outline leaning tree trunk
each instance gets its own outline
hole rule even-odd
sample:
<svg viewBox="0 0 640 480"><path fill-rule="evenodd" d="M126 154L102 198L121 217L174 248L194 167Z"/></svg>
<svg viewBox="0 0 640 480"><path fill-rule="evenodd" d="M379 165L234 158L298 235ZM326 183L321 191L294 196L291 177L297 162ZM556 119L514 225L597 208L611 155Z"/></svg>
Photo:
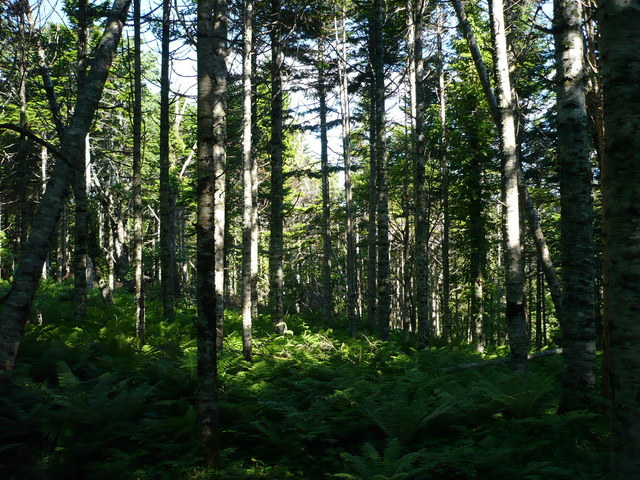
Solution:
<svg viewBox="0 0 640 480"><path fill-rule="evenodd" d="M162 42L161 53L160 100L160 222L161 227L160 234L160 276L163 315L166 320L171 321L175 319L175 227L174 223L175 201L171 176L170 121L170 80L169 76L170 62L170 15L171 7L170 0L163 0Z"/></svg>
<svg viewBox="0 0 640 480"><path fill-rule="evenodd" d="M595 329L594 282L595 276L592 225L593 219L592 196L592 174L590 165L588 120L585 99L585 84L586 78L582 29L582 3L578 0L556 0L554 6L554 31L556 51L558 119L558 144L560 167L562 273L563 284L561 319L563 356L565 367L560 411L568 411L588 408L592 403L590 397L595 388Z"/></svg>
<svg viewBox="0 0 640 480"><path fill-rule="evenodd" d="M538 213L529 194L528 189L524 181L524 177L521 169L519 169L518 174L519 187L527 220L536 249L538 259L540 263L546 283L549 289L556 314L560 317L562 309L562 293L559 279L556 274L554 265L541 227Z"/></svg>
<svg viewBox="0 0 640 480"><path fill-rule="evenodd" d="M226 80L227 74L226 61L227 7L226 0L200 0L198 4L198 40L197 53L198 75L197 178L198 207L197 222L197 269L198 335L198 385L197 400L198 422L202 458L205 465L213 466L217 460L219 449L219 429L217 395L216 318L215 266L215 169L216 157L225 156L226 140Z"/></svg>
<svg viewBox="0 0 640 480"><path fill-rule="evenodd" d="M272 16L271 35L271 89L271 191L270 195L271 201L269 258L269 301L273 328L278 333L284 333L285 328L284 319L283 294L284 283L283 272L283 204L284 196L283 173L283 102L282 79L282 54L281 50L282 34L281 11L281 0L272 0L271 5Z"/></svg>
<svg viewBox="0 0 640 480"><path fill-rule="evenodd" d="M602 180L604 231L604 271L605 322L610 328L609 336L612 373L612 403L611 480L638 479L640 470L640 409L638 400L640 389L640 323L637 318L640 301L640 221L638 210L640 203L640 117L640 42L640 0L603 0L600 4L601 51L604 97L604 115L606 138Z"/></svg>
<svg viewBox="0 0 640 480"><path fill-rule="evenodd" d="M70 187L74 179L75 167L84 151L85 138L89 131L113 60L126 18L130 0L115 0L103 36L94 54L91 67L87 76L84 87L79 93L74 112L61 145L61 150L65 156L57 160L52 172L44 195L34 219L27 246L21 255L12 286L4 298L4 305L0 314L0 370L9 370L13 367L28 315L38 284L43 264L45 260Z"/></svg>

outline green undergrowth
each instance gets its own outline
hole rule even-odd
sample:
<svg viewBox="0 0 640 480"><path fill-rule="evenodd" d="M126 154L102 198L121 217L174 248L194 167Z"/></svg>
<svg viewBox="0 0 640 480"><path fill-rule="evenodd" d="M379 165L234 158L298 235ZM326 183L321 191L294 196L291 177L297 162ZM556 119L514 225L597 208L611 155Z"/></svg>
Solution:
<svg viewBox="0 0 640 480"><path fill-rule="evenodd" d="M514 374L505 363L466 369L449 368L483 359L469 347L418 350L414 342L399 335L386 343L361 334L352 340L336 325L334 329L306 324L304 315L288 317L286 335L271 335L268 318L262 316L255 327L255 361L250 364L242 360L239 312L227 312L224 348L219 357L219 399L223 449L217 471L201 470L197 460L195 393L196 348L193 305L182 305L172 325L161 320L161 307L152 301L148 308L148 344L141 347L134 338L133 297L119 292L112 307L103 305L97 295L91 297L86 323L72 324L70 286L45 284L35 305L43 319L42 325L28 325L15 371L0 380L0 470L6 479L375 479L482 479L503 480L574 479L604 479L607 424L604 416L587 412L557 415L560 363L558 356L532 361L527 374Z"/></svg>

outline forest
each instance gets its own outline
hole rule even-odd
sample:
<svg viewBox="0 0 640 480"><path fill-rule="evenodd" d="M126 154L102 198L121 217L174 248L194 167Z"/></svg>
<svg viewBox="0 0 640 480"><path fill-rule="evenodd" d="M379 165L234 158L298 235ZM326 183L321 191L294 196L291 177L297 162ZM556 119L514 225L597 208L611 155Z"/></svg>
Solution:
<svg viewBox="0 0 640 480"><path fill-rule="evenodd" d="M349 479L640 480L640 49L640 0L4 0L0 1L0 379L0 476L4 479Z"/></svg>

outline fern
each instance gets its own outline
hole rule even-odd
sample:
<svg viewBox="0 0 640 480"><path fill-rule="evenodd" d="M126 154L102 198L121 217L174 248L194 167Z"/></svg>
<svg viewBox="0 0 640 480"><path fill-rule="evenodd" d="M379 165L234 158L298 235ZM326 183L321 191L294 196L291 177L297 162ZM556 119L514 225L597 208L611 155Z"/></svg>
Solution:
<svg viewBox="0 0 640 480"><path fill-rule="evenodd" d="M434 406L433 401L423 388L415 392L412 398L408 398L409 392L405 390L400 390L394 396L380 398L377 405L374 401L366 401L364 407L369 416L385 433L390 438L396 438L403 444L408 444L414 435L428 423L448 411L456 405L456 401L450 397L443 398Z"/></svg>
<svg viewBox="0 0 640 480"><path fill-rule="evenodd" d="M401 443L396 437L389 440L383 454L379 453L369 442L362 447L362 455L353 455L349 453L342 453L341 455L349 471L348 473L340 473L333 475L338 478L346 478L352 480L402 480L418 478L423 471L421 467L415 465L424 455L423 450L404 454Z"/></svg>

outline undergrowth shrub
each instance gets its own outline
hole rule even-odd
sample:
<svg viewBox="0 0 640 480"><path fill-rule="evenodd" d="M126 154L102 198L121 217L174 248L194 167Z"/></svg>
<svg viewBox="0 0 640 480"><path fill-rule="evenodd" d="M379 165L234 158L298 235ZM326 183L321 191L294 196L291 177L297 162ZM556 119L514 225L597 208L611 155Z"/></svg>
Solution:
<svg viewBox="0 0 640 480"><path fill-rule="evenodd" d="M56 479L325 479L329 477L359 479L456 479L531 480L547 479L603 480L607 435L606 416L583 411L557 416L560 358L532 360L528 374L513 373L505 364L488 364L477 368L457 369L450 367L483 360L472 348L435 348L419 350L415 342L394 334L388 343L363 335L352 338L342 331L315 325L305 316L288 317L286 335L272 335L269 316L263 316L256 322L253 364L242 360L241 315L233 309L227 312L223 350L219 354L219 401L223 449L218 470L208 471L198 467L195 406L196 371L195 309L192 304L180 305L174 323L162 322L161 305L150 301L147 311L148 344L143 346L134 338L135 326L132 296L116 291L115 306L104 306L97 295L91 295L86 322L74 326L69 316L70 285L44 285L37 302L44 324L28 326L15 371L1 379L0 414L0 470L7 479L49 478Z"/></svg>

